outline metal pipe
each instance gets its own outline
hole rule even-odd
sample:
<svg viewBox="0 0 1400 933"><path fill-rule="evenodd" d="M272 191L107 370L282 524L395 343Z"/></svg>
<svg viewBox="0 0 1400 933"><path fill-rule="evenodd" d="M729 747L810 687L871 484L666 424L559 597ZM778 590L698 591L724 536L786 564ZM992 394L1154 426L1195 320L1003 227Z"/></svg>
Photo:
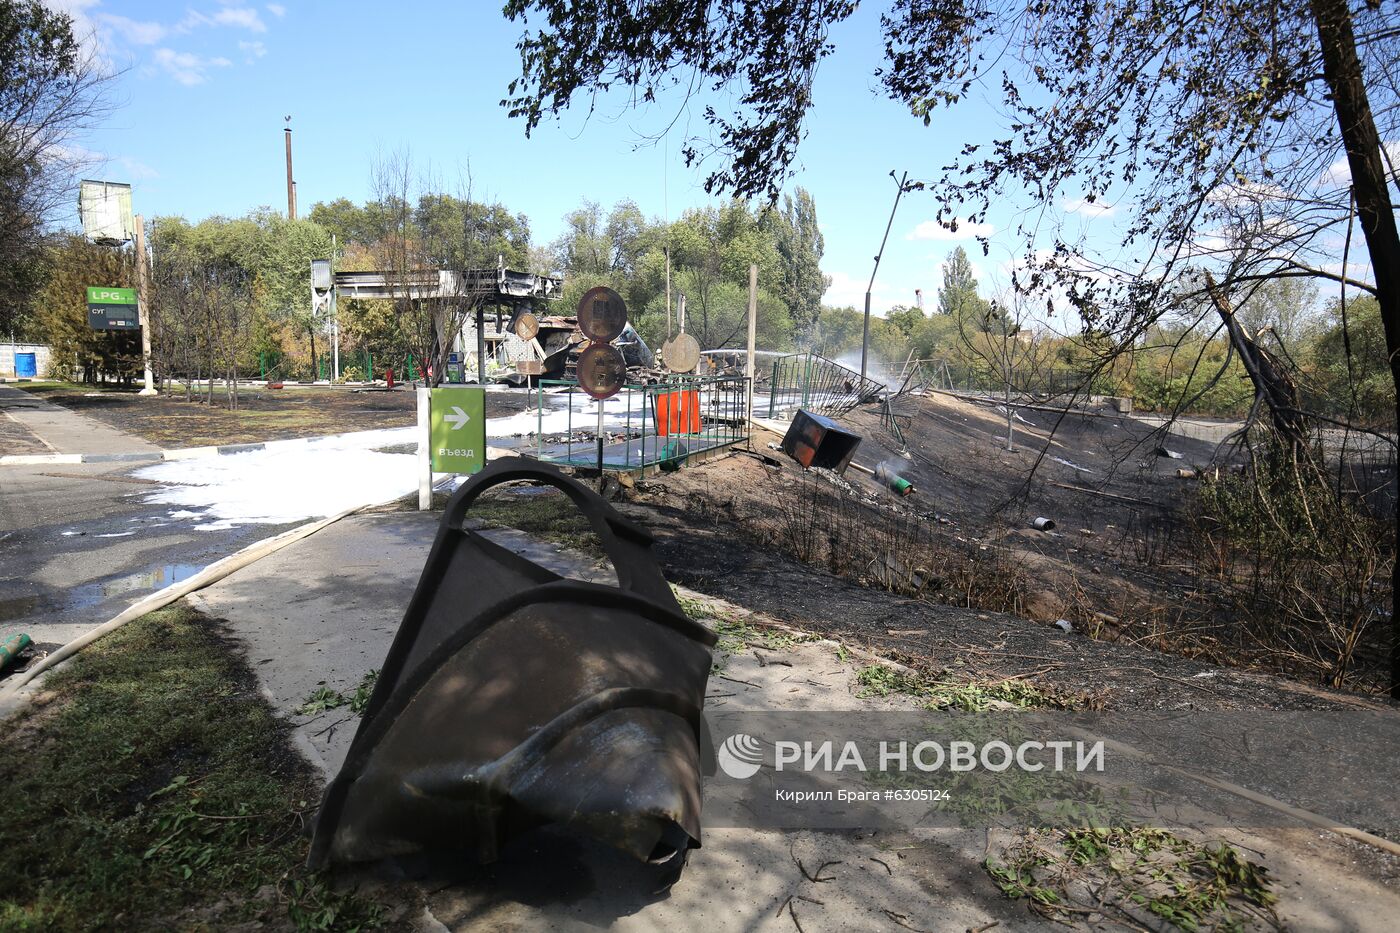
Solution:
<svg viewBox="0 0 1400 933"><path fill-rule="evenodd" d="M477 332L478 362L478 386L486 386L486 357L484 327L484 308L479 305L476 309L475 321Z"/></svg>
<svg viewBox="0 0 1400 933"><path fill-rule="evenodd" d="M0 643L0 673L11 665L20 653L33 643L27 634L21 633L9 637Z"/></svg>
<svg viewBox="0 0 1400 933"><path fill-rule="evenodd" d="M881 464L874 469L873 475L882 485L901 496L909 496L916 491L912 483L905 479L896 472Z"/></svg>

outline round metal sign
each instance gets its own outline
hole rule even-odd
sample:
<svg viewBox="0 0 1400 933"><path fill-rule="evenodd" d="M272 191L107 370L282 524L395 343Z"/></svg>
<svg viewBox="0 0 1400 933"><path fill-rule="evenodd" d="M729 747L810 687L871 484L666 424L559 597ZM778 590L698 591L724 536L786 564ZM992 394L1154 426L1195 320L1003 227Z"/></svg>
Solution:
<svg viewBox="0 0 1400 933"><path fill-rule="evenodd" d="M592 343L581 354L577 363L577 375L580 385L589 396L597 400L607 399L617 394L625 384L627 373L626 361L618 349L606 343Z"/></svg>
<svg viewBox="0 0 1400 933"><path fill-rule="evenodd" d="M514 332L519 339L526 341L533 339L538 334L540 326L538 318L530 312L522 312L516 321L514 327Z"/></svg>
<svg viewBox="0 0 1400 933"><path fill-rule="evenodd" d="M597 286L585 293L579 303L577 317L580 330L591 339L606 344L621 335L627 324L627 311L625 303L619 294L607 286Z"/></svg>
<svg viewBox="0 0 1400 933"><path fill-rule="evenodd" d="M691 334L682 333L664 344L661 351L663 360L672 372L688 372L693 371L700 361L700 347L698 341Z"/></svg>

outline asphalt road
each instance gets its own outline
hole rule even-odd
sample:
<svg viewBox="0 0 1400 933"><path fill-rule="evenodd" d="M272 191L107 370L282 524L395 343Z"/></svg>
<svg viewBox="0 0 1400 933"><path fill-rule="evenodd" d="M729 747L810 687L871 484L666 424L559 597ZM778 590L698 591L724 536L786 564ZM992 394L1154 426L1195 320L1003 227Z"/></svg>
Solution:
<svg viewBox="0 0 1400 933"><path fill-rule="evenodd" d="M174 506L144 502L160 486L130 477L140 464L0 466L0 637L26 632L42 650L50 650L102 623L146 594L188 576L225 555L291 526L245 525L225 530L193 530L192 523L168 517Z"/></svg>

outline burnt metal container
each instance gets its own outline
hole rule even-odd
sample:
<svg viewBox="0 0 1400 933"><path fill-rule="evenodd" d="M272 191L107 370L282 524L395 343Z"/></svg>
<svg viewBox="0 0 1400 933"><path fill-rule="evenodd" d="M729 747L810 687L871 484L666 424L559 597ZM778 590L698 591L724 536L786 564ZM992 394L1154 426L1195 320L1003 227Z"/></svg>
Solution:
<svg viewBox="0 0 1400 933"><path fill-rule="evenodd" d="M461 487L449 501L420 580L341 771L328 788L316 821L309 862L314 867L445 849L479 862L492 862L509 839L547 823L566 826L649 861L682 863L686 851L699 845L702 761L713 762L701 712L715 635L683 613L649 551L652 537L579 482L535 461L512 458L495 462ZM589 520L617 572L617 587L564 579L463 526L471 505L484 490L511 480L533 480L560 488Z"/></svg>
<svg viewBox="0 0 1400 933"><path fill-rule="evenodd" d="M783 439L782 450L805 467L819 467L829 469L839 474L845 471L862 440L860 436L844 429L831 419L799 408Z"/></svg>

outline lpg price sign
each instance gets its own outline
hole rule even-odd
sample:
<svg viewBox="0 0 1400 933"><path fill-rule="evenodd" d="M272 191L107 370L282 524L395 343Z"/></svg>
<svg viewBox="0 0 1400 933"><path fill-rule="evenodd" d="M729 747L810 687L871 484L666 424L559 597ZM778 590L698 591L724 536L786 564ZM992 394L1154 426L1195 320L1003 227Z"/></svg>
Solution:
<svg viewBox="0 0 1400 933"><path fill-rule="evenodd" d="M139 328L137 298L135 289L115 287L86 287L89 324L91 328L101 330L134 330Z"/></svg>

